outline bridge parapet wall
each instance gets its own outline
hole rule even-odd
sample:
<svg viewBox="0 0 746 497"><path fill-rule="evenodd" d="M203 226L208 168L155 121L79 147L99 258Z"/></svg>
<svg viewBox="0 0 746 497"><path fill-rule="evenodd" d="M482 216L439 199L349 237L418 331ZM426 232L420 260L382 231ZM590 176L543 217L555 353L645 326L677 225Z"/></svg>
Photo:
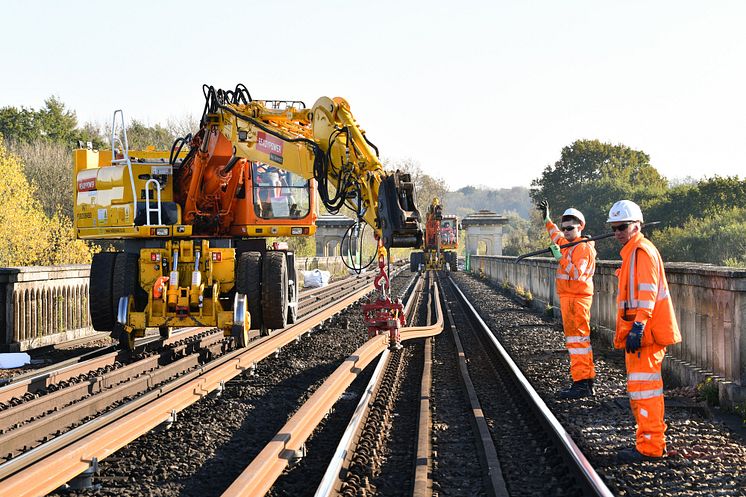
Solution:
<svg viewBox="0 0 746 497"><path fill-rule="evenodd" d="M746 270L695 263L666 263L665 267L671 296L682 335L682 343L668 348L668 359L664 363L664 370L680 383L689 385L696 384L709 377L717 381L721 401L727 404L746 401ZM541 309L551 308L555 315L559 317L559 300L555 286L556 261L549 258L533 258L514 265L515 257L501 256L479 256L471 255L471 272L480 273L498 285L509 284L531 292L534 306ZM621 261L598 261L593 283L595 289L591 320L603 341L610 345L615 326L617 279L614 272L621 266Z"/></svg>
<svg viewBox="0 0 746 497"><path fill-rule="evenodd" d="M0 320L0 349L7 351L18 351L82 337L93 333L88 312L88 285L90 265L74 265L72 266L45 266L0 268Z"/></svg>
<svg viewBox="0 0 746 497"><path fill-rule="evenodd" d="M88 307L90 265L69 265L65 266L40 266L0 268L0 352L21 351L62 342L95 334L91 325ZM348 273L340 257L311 257L295 259L298 272L318 268L330 271L336 278Z"/></svg>

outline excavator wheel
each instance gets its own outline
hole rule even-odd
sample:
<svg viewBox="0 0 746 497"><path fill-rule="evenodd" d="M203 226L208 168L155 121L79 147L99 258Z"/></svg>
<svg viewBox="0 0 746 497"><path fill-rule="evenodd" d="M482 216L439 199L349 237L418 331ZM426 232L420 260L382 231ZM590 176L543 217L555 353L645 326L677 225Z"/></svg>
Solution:
<svg viewBox="0 0 746 497"><path fill-rule="evenodd" d="M148 295L140 286L138 281L139 271L139 258L138 254L128 253L117 253L114 264L112 286L112 304L115 319L120 297L129 295L134 297L134 310L139 311L144 310L147 304Z"/></svg>
<svg viewBox="0 0 746 497"><path fill-rule="evenodd" d="M281 251L269 251L265 253L262 268L262 312L264 325L269 329L279 329L283 328L287 325L288 303L288 276L287 259L285 253Z"/></svg>
<svg viewBox="0 0 746 497"><path fill-rule="evenodd" d="M414 252L414 251L410 253L410 271L413 272L417 272L418 270L418 256L419 252Z"/></svg>
<svg viewBox="0 0 746 497"><path fill-rule="evenodd" d="M288 289L288 296L289 300L287 318L287 324L293 324L297 321L299 293L298 286L298 275L296 267L288 268L289 274L288 279L294 283Z"/></svg>
<svg viewBox="0 0 746 497"><path fill-rule="evenodd" d="M112 331L116 320L116 311L117 307L113 301L113 282L115 261L118 254L113 252L102 252L94 254L90 270L89 291L89 309L93 328L97 331Z"/></svg>
<svg viewBox="0 0 746 497"><path fill-rule="evenodd" d="M255 329L261 329L263 325L262 306L262 292L261 288L262 278L262 254L259 252L251 251L242 253L241 254L238 261L236 277L236 292L247 295L249 313L251 317L251 327Z"/></svg>

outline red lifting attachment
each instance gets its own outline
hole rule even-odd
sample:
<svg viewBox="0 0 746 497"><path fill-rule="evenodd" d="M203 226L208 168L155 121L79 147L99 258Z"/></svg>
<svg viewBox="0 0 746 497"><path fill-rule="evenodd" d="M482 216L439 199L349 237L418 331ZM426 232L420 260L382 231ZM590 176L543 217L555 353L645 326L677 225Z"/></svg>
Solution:
<svg viewBox="0 0 746 497"><path fill-rule="evenodd" d="M386 260L387 252L379 238L378 243L378 260L379 272L374 281L374 285L378 293L378 298L373 302L369 299L368 303L362 305L364 319L368 326L368 339L388 331L389 337L389 345L390 349L401 348L400 328L406 324L401 299L391 300L389 293L390 289L390 283L386 268Z"/></svg>

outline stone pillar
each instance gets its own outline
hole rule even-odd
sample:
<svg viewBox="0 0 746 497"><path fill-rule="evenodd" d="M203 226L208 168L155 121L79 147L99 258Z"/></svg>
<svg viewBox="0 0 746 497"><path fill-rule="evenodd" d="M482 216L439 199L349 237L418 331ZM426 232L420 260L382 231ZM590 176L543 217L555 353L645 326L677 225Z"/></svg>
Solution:
<svg viewBox="0 0 746 497"><path fill-rule="evenodd" d="M480 242L483 242L486 246L486 253L481 255L502 255L502 250L503 246L502 239L503 234L502 229L502 225L507 224L508 220L505 216L500 216L493 212L486 210L481 210L477 212L469 215L462 220L462 225L466 232L466 254L473 255L477 255Z"/></svg>
<svg viewBox="0 0 746 497"><path fill-rule="evenodd" d="M354 224L354 220L342 215L324 215L317 218L316 245L316 257L332 257L348 253L348 240L343 244L343 237L350 226ZM352 250L354 256L356 246L353 243Z"/></svg>

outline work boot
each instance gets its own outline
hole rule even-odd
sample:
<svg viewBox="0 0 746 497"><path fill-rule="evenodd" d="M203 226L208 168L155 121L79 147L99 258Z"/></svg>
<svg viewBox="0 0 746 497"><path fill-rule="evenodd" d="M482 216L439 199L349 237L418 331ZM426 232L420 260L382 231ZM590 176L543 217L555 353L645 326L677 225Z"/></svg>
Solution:
<svg viewBox="0 0 746 497"><path fill-rule="evenodd" d="M636 448L632 447L619 450L617 454L617 461L620 463L634 463L646 461L656 461L661 459L667 456L665 449L662 456L658 457L645 455L639 452Z"/></svg>
<svg viewBox="0 0 746 497"><path fill-rule="evenodd" d="M559 392L559 397L563 399L574 399L593 396L594 395L593 386L593 379L586 379L574 382L569 388L564 389Z"/></svg>

